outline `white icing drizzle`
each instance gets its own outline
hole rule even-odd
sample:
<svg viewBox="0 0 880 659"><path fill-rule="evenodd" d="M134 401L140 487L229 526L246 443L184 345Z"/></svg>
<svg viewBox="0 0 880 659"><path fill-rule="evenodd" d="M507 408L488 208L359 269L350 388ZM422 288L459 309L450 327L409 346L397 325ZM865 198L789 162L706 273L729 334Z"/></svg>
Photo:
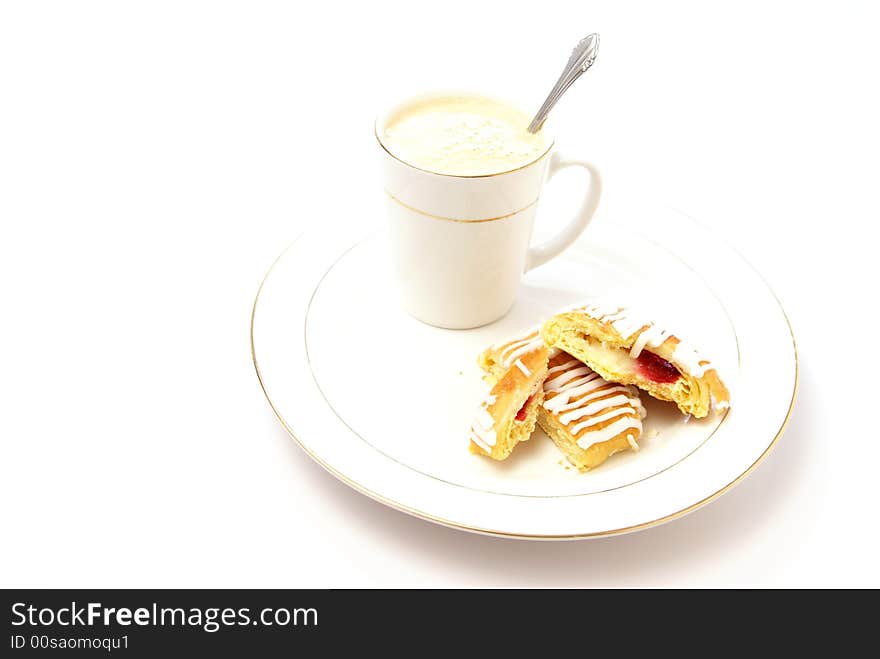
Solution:
<svg viewBox="0 0 880 659"><path fill-rule="evenodd" d="M637 407L640 405L638 396L632 387L621 385L617 385L605 388L608 383L599 378L598 381L594 380L589 388L580 387L571 391L570 398L578 396L587 391L594 390L582 397L570 403L551 405L553 413L560 413L572 410L579 411L582 406L598 398L601 398L613 393L623 393L628 400L627 402ZM570 413L560 416L560 420L564 423L568 423L568 420L577 420L579 416ZM564 415L566 420L561 420Z"/></svg>
<svg viewBox="0 0 880 659"><path fill-rule="evenodd" d="M497 436L494 427L494 420L492 416L488 411L488 407L496 402L497 397L490 392L486 396L481 404L479 409L472 424L470 432L470 439L488 453L491 453L491 448L497 443Z"/></svg>
<svg viewBox="0 0 880 659"><path fill-rule="evenodd" d="M640 449L640 447L631 434L626 434L626 438L631 447L633 451L638 452Z"/></svg>
<svg viewBox="0 0 880 659"><path fill-rule="evenodd" d="M485 407L481 407L476 416L475 422L482 428L487 430L493 428L494 424L494 420L491 415Z"/></svg>
<svg viewBox="0 0 880 659"><path fill-rule="evenodd" d="M472 432L480 438L484 443L494 446L496 442L496 434L494 428L484 428L475 424L472 428Z"/></svg>
<svg viewBox="0 0 880 659"><path fill-rule="evenodd" d="M571 367L579 363L577 359L572 358L572 359L564 363L548 369L547 375L549 380L549 376L555 373L566 370Z"/></svg>
<svg viewBox="0 0 880 659"><path fill-rule="evenodd" d="M702 359L695 349L687 343L680 341L676 346L672 356L671 361L694 377L702 377L709 363Z"/></svg>
<svg viewBox="0 0 880 659"><path fill-rule="evenodd" d="M576 359L572 358L548 369L548 378L544 384L545 400L542 406L549 412L557 416L558 421L564 425L573 436L586 431L576 442L584 450L594 444L609 440L628 430L636 430L641 434L642 426L641 420L646 413L633 387L610 383ZM614 421L602 428L594 427L609 421ZM632 438L631 444L635 442L634 433L627 433Z"/></svg>
<svg viewBox="0 0 880 659"><path fill-rule="evenodd" d="M493 345L491 349L499 353L497 360L505 369L515 366L527 377L531 376L532 372L522 361L522 357L544 346L543 340L536 329L532 328L523 338L506 343ZM497 442L497 435L494 426L494 419L487 409L496 402L496 396L490 392L484 399L473 422L469 435L471 440L489 454Z"/></svg>
<svg viewBox="0 0 880 659"><path fill-rule="evenodd" d="M633 404L633 398L622 394L618 394L611 397L602 399L574 410L565 414L560 415L559 419L562 423L567 425L571 422L596 413L614 406L630 406L635 407ZM624 408L621 413L627 413L630 411ZM600 394L605 392L599 392Z"/></svg>
<svg viewBox="0 0 880 659"><path fill-rule="evenodd" d="M631 336L640 329L648 324L643 319L635 317L628 309L603 301L586 305L583 309L584 312L602 322L608 322L625 339Z"/></svg>
<svg viewBox="0 0 880 659"><path fill-rule="evenodd" d="M559 375L552 379L545 380L544 388L546 392L559 392L564 388L568 388L576 384L570 384L580 376L585 376L575 382L579 384L583 381L590 381L599 377L587 365L582 365Z"/></svg>
<svg viewBox="0 0 880 659"><path fill-rule="evenodd" d="M656 325L652 324L640 333L636 338L630 351L630 356L634 358L638 358L645 346L653 348L659 347L671 335L668 331Z"/></svg>
<svg viewBox="0 0 880 659"><path fill-rule="evenodd" d="M584 450L595 444L610 440L618 435L628 429L637 429L641 433L642 425L641 420L626 416L598 430L589 432L577 440L577 444Z"/></svg>
<svg viewBox="0 0 880 659"><path fill-rule="evenodd" d="M488 453L491 453L492 449L490 445L487 444L471 430L470 436L470 440L472 441L485 451Z"/></svg>
<svg viewBox="0 0 880 659"><path fill-rule="evenodd" d="M471 430L472 437L476 436L479 440L478 444L485 446L495 446L497 439L494 429L483 429L475 426Z"/></svg>
<svg viewBox="0 0 880 659"><path fill-rule="evenodd" d="M572 372L582 371L585 367L588 371L584 376L550 388L545 384L545 393L564 393L564 395L556 396L544 406L555 413L577 408L589 400L613 391L623 389L629 392L627 388L617 385L605 392L594 392L610 384L588 368L583 366L575 368ZM587 397L574 400L586 393Z"/></svg>
<svg viewBox="0 0 880 659"><path fill-rule="evenodd" d="M640 317L629 310L604 301L586 304L579 311L601 322L608 323L626 340L635 335L630 352L632 358L637 358L645 347L657 348L673 335L670 331L645 318ZM712 368L711 364L700 355L693 346L680 339L669 360L680 370L695 378L703 377L706 371Z"/></svg>
<svg viewBox="0 0 880 659"><path fill-rule="evenodd" d="M543 347L543 341L537 330L532 329L526 337L503 345L498 348L499 354L498 361L505 367L509 367L519 358L539 348Z"/></svg>
<svg viewBox="0 0 880 659"><path fill-rule="evenodd" d="M619 408L593 417L574 425L570 427L570 431L574 436L582 430L597 425L602 422L626 415L631 414L632 410L625 408ZM595 441L591 441L590 444L595 443ZM634 418L630 420L636 421ZM640 420L638 425L641 425Z"/></svg>
<svg viewBox="0 0 880 659"><path fill-rule="evenodd" d="M514 363L515 366L527 377L531 376L531 371L526 367L519 357Z"/></svg>

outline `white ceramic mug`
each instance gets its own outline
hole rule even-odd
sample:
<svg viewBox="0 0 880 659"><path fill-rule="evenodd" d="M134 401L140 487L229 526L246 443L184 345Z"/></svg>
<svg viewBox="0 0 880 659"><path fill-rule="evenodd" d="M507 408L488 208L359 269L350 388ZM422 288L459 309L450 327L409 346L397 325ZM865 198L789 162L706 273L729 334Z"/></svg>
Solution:
<svg viewBox="0 0 880 659"><path fill-rule="evenodd" d="M490 323L504 316L513 305L522 275L558 255L576 240L593 216L601 194L601 180L597 169L586 161L566 158L553 151L553 138L547 136L547 150L531 162L512 171L480 176L461 176L436 173L417 168L395 157L380 140L387 121L400 106L396 106L378 117L375 132L381 156L390 220L389 232L394 270L401 290L403 307L409 314L430 325L453 329L473 328ZM588 170L590 183L576 214L560 233L542 245L529 246L537 203L544 183L560 170L573 165Z"/></svg>

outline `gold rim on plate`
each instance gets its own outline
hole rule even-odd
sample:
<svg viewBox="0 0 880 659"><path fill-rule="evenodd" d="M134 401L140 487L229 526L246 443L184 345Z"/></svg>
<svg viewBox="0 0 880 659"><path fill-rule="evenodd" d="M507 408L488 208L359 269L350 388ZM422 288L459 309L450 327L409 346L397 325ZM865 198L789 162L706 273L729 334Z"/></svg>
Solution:
<svg viewBox="0 0 880 659"><path fill-rule="evenodd" d="M388 498L367 489L332 467L305 446L278 411L265 386L257 359L254 338L254 323L257 307L264 284L278 262L301 237L302 232L273 262L260 284L252 307L250 331L251 354L258 380L269 405L282 427L309 457L335 477L356 491L391 508L418 518L452 528L491 536L518 539L545 540L573 540L620 535L658 526L686 515L712 502L736 486L761 464L771 452L789 424L793 412L799 386L799 363L796 341L791 323L777 295L756 269L738 251L733 250L759 277L773 296L786 322L791 337L795 363L795 374L793 392L785 418L770 444L758 458L744 471L732 481L709 496L683 509L657 519L635 525L591 533L548 535L520 534L479 527L470 526L432 515Z"/></svg>

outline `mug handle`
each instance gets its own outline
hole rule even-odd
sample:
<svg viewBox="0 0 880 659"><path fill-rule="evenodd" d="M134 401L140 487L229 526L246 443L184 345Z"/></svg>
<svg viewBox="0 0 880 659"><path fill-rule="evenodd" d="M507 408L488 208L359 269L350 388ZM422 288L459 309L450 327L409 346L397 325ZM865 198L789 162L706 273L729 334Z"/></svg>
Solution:
<svg viewBox="0 0 880 659"><path fill-rule="evenodd" d="M573 219L564 227L562 231L551 239L539 245L530 248L527 255L525 272L545 263L558 255L573 243L585 229L592 218L598 205L602 187L600 174L595 166L585 161L565 158L558 153L553 153L548 166L548 181L558 172L565 168L575 166L586 169L590 177L590 183L579 208Z"/></svg>

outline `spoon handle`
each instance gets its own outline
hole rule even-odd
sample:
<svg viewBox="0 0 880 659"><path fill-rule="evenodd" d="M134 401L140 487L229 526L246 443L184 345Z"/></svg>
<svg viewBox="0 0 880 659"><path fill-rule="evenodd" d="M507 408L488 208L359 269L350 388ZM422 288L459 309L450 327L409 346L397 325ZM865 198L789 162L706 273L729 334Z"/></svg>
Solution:
<svg viewBox="0 0 880 659"><path fill-rule="evenodd" d="M528 127L529 133L535 133L541 128L549 113L564 93L571 85L576 80L591 67L598 53L599 34L593 33L581 40L574 49L566 65L553 88Z"/></svg>

